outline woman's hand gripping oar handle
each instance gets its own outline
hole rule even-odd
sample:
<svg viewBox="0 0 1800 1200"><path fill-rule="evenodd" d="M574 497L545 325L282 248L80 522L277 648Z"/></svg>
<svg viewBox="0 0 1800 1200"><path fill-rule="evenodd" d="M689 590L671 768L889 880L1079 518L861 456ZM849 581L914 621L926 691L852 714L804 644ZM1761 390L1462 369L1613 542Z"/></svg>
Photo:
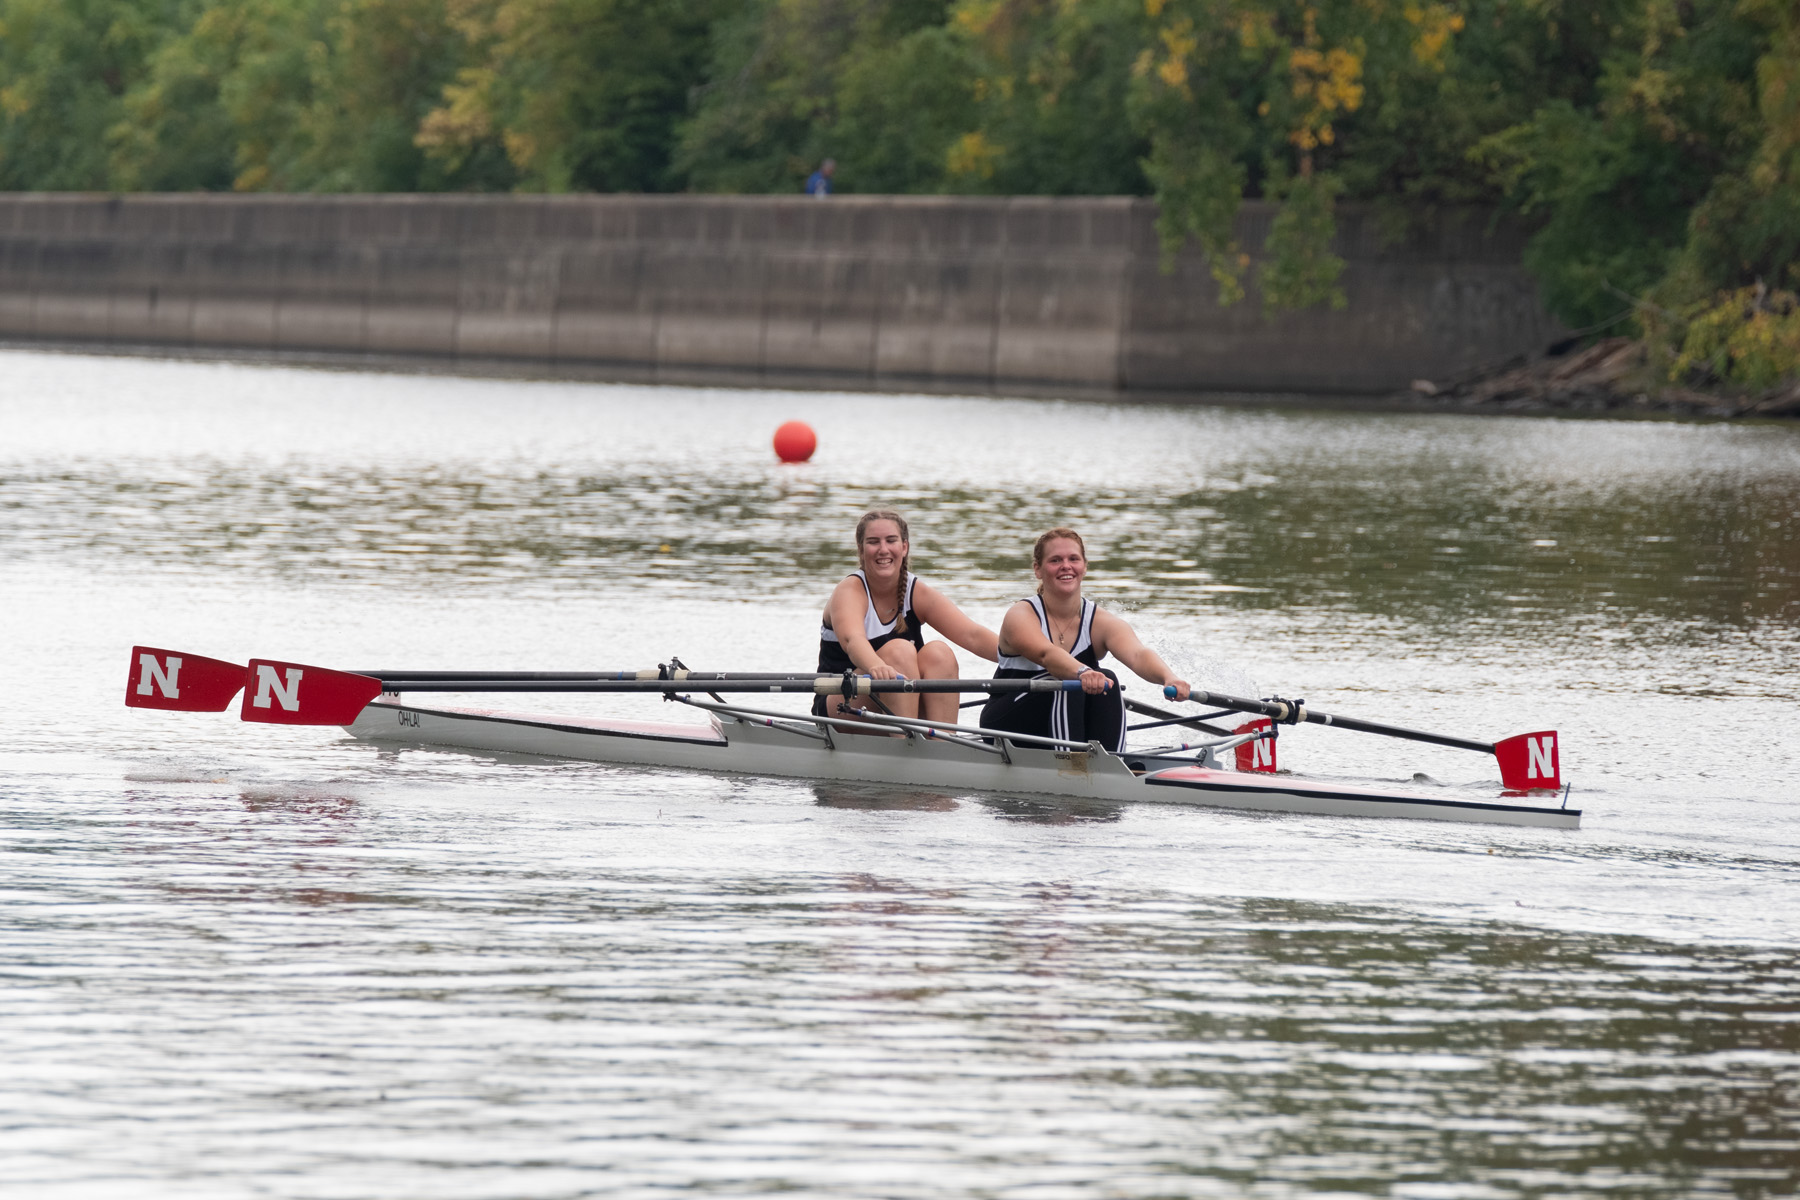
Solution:
<svg viewBox="0 0 1800 1200"><path fill-rule="evenodd" d="M1494 755L1500 767L1503 785L1510 790L1551 790L1561 788L1559 738L1555 731L1543 731L1513 736L1495 744L1412 729L1307 709L1303 701L1289 701L1278 698L1255 700L1196 690L1188 696L1192 702L1261 715L1281 724L1312 723ZM1165 698L1174 699L1174 688L1164 687Z"/></svg>

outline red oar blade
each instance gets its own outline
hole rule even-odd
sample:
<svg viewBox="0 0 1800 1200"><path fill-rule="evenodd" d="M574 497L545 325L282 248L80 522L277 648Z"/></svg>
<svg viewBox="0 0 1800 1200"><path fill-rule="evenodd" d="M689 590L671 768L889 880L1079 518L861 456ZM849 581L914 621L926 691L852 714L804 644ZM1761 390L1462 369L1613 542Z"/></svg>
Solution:
<svg viewBox="0 0 1800 1200"><path fill-rule="evenodd" d="M1276 741L1272 738L1262 738L1238 746L1235 750L1237 770L1243 772L1256 772L1273 773L1277 771ZM1270 729L1272 722L1265 718L1260 718L1238 725L1233 733L1241 733Z"/></svg>
<svg viewBox="0 0 1800 1200"><path fill-rule="evenodd" d="M1511 791L1556 790L1561 788L1559 737L1556 731L1537 731L1508 738L1495 744L1494 751L1500 767L1504 787Z"/></svg>
<svg viewBox="0 0 1800 1200"><path fill-rule="evenodd" d="M314 725L350 725L366 705L383 691L380 679L301 664L253 659L246 669L246 686L240 717L247 722Z"/></svg>
<svg viewBox="0 0 1800 1200"><path fill-rule="evenodd" d="M184 652L135 645L131 651L131 662L125 697L125 706L180 711L211 712L225 711L245 682L245 668L239 665Z"/></svg>

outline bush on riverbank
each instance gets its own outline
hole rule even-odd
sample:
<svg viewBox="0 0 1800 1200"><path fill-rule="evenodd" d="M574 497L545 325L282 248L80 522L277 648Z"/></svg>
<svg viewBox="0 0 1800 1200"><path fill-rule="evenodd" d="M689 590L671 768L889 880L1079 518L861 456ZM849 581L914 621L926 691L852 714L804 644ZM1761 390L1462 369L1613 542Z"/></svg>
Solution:
<svg viewBox="0 0 1800 1200"><path fill-rule="evenodd" d="M1684 381L1744 385L1800 373L1782 297L1800 287L1800 15L1788 0L541 0L0 0L0 186L9 189L355 191L787 191L829 154L843 190L913 193L1155 194L1167 247L1193 242L1207 254L1220 300L1278 309L1342 304L1334 206L1343 201L1377 204L1394 233L1442 205L1514 205L1536 225L1528 256L1553 311L1577 330L1645 336L1652 361ZM1233 219L1245 197L1273 200L1281 208L1261 245L1236 245Z"/></svg>

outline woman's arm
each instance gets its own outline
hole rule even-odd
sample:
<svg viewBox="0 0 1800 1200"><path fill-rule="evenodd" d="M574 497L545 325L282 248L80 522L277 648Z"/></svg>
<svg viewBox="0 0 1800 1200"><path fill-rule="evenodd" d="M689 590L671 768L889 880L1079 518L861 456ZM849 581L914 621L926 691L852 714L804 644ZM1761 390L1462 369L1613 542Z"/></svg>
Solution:
<svg viewBox="0 0 1800 1200"><path fill-rule="evenodd" d="M1102 610L1097 610L1094 617L1091 634L1097 655L1104 656L1109 653L1141 678L1165 685L1173 685L1177 690L1177 700L1187 700L1190 689L1189 684L1176 676L1159 655L1145 646L1126 622Z"/></svg>
<svg viewBox="0 0 1800 1200"><path fill-rule="evenodd" d="M1045 636L1038 621L1036 612L1028 602L1020 601L1010 608L1003 621L1001 637L1018 654L1042 665L1049 674L1059 679L1081 679L1084 692L1099 694L1112 683L1103 674L1084 665Z"/></svg>
<svg viewBox="0 0 1800 1200"><path fill-rule="evenodd" d="M929 585L921 581L914 585L913 610L919 620L928 625L965 650L990 662L998 661L997 636L993 631L969 618L951 601Z"/></svg>
<svg viewBox="0 0 1800 1200"><path fill-rule="evenodd" d="M842 581L834 590L828 604L831 627L851 661L859 671L876 679L893 679L899 677L896 669L882 659L870 644L865 632L865 622L869 601L866 589L858 577L852 576Z"/></svg>

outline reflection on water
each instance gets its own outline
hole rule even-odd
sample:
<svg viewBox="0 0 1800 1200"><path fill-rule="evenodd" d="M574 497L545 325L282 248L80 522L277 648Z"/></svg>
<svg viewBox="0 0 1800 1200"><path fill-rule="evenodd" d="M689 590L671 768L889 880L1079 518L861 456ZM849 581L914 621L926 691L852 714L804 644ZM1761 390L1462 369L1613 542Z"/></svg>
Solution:
<svg viewBox="0 0 1800 1200"><path fill-rule="evenodd" d="M1076 519L1094 543L1096 575L1144 606L1305 607L1440 620L1552 621L1601 613L1626 638L1656 622L1752 623L1800 618L1800 432L1795 429L1165 408L1117 409L1097 420L1095 406L882 398L881 409L893 427L937 430L937 437L866 439L862 405L688 392L263 372L254 381L290 424L267 438L230 407L231 389L197 400L177 387L184 364L158 364L122 395L91 379L79 450L56 440L61 418L23 397L35 370L66 391L70 369L47 358L11 355L24 381L6 415L15 438L0 450L0 553L324 581L403 581L436 589L501 584L553 591L615 580L646 592L726 592L751 597L814 590L844 567L848 528L868 506L899 506L912 517L921 569L984 594L1013 595L1028 578L1028 544L1041 528ZM806 407L825 438L819 461L797 469L774 465L766 447L768 414ZM1063 446L1040 462L1019 441L1028 428L1034 445ZM192 410L222 404L213 421ZM962 402L951 433L943 415Z"/></svg>
<svg viewBox="0 0 1800 1200"><path fill-rule="evenodd" d="M1328 474L1274 456L1340 437L1350 415L1294 418L1264 465L1280 475L1019 495L1009 486L918 491L868 484L805 485L769 469L747 477L698 466L673 475L618 466L565 475L498 463L377 471L222 463L172 470L103 464L45 472L24 464L0 465L0 520L6 555L70 554L200 570L271 572L293 581L409 578L422 587L520 583L538 590L612 579L641 588L783 594L830 577L845 562L845 529L870 505L904 505L933 576L969 580L1024 579L1031 538L1074 512L1095 543L1098 576L1132 583L1137 604L1341 608L1457 620L1611 612L1621 621L1789 621L1800 615L1800 474L1746 481L1714 474L1675 482L1658 470L1592 487L1545 472L1501 473L1465 462L1455 449L1462 430L1446 427L1439 452L1358 457ZM1197 425L1244 421L1244 414L1199 412Z"/></svg>
<svg viewBox="0 0 1800 1200"><path fill-rule="evenodd" d="M0 611L7 613L0 852L8 915L0 1010L0 1178L23 1196L716 1196L1091 1197L1386 1195L1407 1198L1790 1196L1800 1187L1800 687L1800 437L1796 430L603 388L0 353ZM906 509L918 568L984 619L1026 588L1029 538L1051 523L1075 522L1097 549L1095 588L1171 657L1226 682L1269 670L1326 709L1483 736L1559 727L1586 822L1578 833L1057 803L355 745L335 732L121 708L120 656L133 641L338 663L411 660L420 666L623 667L683 654L702 668L794 667L863 507ZM1431 779L1484 796L1498 785L1478 757L1303 727L1282 737L1284 766L1340 779ZM820 429L819 460L796 470L769 463L768 434L790 416ZM618 711L668 721L672 706L633 699ZM583 697L519 704L582 712Z"/></svg>
<svg viewBox="0 0 1800 1200"><path fill-rule="evenodd" d="M1240 1195L1787 1196L1800 1181L1800 961L1790 948L1750 950L1433 920L1289 900L1210 900L1108 879L1031 878L1069 826L1030 830L1023 873L971 845L959 873L821 861L813 871L731 850L669 870L642 868L671 833L630 802L596 826L535 838L515 818L468 804L392 814L278 806L219 798L88 800L86 827L71 832L30 802L13 813L37 829L7 862L15 903L12 981L0 998L0 1043L11 1077L0 1147L11 1179L35 1188L141 1180L131 1194L271 1194L570 1195L688 1188L706 1193ZM130 815L142 852L119 860L113 823ZM844 814L859 838L878 837L882 814ZM912 857L936 835L911 824Z"/></svg>
<svg viewBox="0 0 1800 1200"><path fill-rule="evenodd" d="M887 786L868 785L830 780L810 785L817 804L822 807L875 812L889 811L946 812L955 810L959 805L953 797L942 794Z"/></svg>
<svg viewBox="0 0 1800 1200"><path fill-rule="evenodd" d="M987 796L980 799L982 807L1004 820L1049 825L1064 825L1118 821L1124 812L1124 805L1063 799L1034 799Z"/></svg>

